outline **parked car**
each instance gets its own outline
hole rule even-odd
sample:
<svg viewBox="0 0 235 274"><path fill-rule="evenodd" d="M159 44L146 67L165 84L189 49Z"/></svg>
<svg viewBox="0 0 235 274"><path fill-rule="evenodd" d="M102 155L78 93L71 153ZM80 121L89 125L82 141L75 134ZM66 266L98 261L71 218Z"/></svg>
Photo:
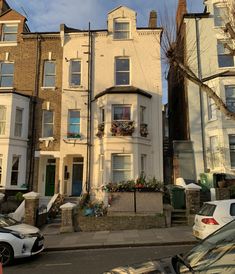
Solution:
<svg viewBox="0 0 235 274"><path fill-rule="evenodd" d="M117 267L103 274L119 274L123 273L136 274L181 274L197 273L204 274L218 273L235 274L235 264L234 260L235 256L235 219L233 221L227 224L200 242L187 253L184 255L178 255L171 257L151 261L129 266Z"/></svg>
<svg viewBox="0 0 235 274"><path fill-rule="evenodd" d="M196 238L201 239L203 239L229 222L234 219L235 219L235 199L231 199L229 200L225 200L213 201L204 203L204 204L198 214L196 214L193 229L193 234Z"/></svg>
<svg viewBox="0 0 235 274"><path fill-rule="evenodd" d="M14 258L19 258L31 256L40 253L44 248L44 238L40 231L37 227L31 226L17 221L8 216L4 215L0 215L0 262L4 265L10 264Z"/></svg>

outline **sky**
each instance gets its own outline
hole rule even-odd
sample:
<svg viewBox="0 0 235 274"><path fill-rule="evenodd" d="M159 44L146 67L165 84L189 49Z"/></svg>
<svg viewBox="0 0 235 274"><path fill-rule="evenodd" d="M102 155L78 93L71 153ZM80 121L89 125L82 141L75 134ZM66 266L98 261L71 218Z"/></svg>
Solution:
<svg viewBox="0 0 235 274"><path fill-rule="evenodd" d="M107 17L107 13L113 9L121 5L124 5L136 11L137 13L137 27L146 27L148 24L149 12L152 10L156 10L158 14L158 18L164 18L167 12L167 17L175 18L175 16L178 0L6 0L11 7L27 17L30 30L34 32L53 31L59 31L59 26L63 23L70 27L81 29L88 29L89 21L91 25L91 29L106 29ZM204 7L203 4L203 0L187 0L188 12L203 12ZM167 99L166 93L167 85L166 81L164 79L164 74L165 68L163 64L163 103L166 103Z"/></svg>

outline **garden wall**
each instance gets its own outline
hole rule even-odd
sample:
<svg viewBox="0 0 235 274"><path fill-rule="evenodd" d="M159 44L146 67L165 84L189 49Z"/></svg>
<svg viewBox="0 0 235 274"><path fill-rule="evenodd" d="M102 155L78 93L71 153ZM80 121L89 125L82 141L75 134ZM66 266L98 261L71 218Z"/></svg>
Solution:
<svg viewBox="0 0 235 274"><path fill-rule="evenodd" d="M157 228L161 228L166 226L165 221L165 216L161 215L158 215L154 214L156 215L144 215L122 216L114 216L92 217L86 217L79 215L78 218L78 222L79 230L87 232L91 231L120 230L145 229Z"/></svg>

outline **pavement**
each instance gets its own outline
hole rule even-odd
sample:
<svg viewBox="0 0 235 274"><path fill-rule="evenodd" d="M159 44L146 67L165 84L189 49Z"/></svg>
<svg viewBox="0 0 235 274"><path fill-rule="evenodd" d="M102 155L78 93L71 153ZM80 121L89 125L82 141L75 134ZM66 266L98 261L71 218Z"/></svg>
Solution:
<svg viewBox="0 0 235 274"><path fill-rule="evenodd" d="M192 235L192 227L188 226L178 226L166 228L158 228L143 230L132 230L110 231L83 232L63 233L61 234L59 231L59 225L51 225L53 224L45 226L42 230L45 238L45 251L60 251L64 250L87 249L107 248L147 246L155 246L178 245L190 245L194 244L198 242Z"/></svg>

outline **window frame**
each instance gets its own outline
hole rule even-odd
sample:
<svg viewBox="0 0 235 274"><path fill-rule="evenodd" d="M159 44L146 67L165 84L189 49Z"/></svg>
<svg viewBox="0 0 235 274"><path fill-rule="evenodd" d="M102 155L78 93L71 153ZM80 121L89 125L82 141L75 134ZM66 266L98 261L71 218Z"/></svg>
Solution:
<svg viewBox="0 0 235 274"><path fill-rule="evenodd" d="M22 108L17 107L16 110L15 117L15 121L14 136L17 137L22 137L23 121L23 117L24 109ZM17 121L17 119L19 116L17 113L17 111L21 111L21 121ZM16 134L17 128L18 126L20 129L20 134L18 135Z"/></svg>
<svg viewBox="0 0 235 274"><path fill-rule="evenodd" d="M79 109L69 109L68 112L68 117L67 132L67 137L70 133L72 134L76 134L80 135L81 133L81 110ZM71 114L72 110L74 112L78 112L79 114L79 123L72 123L70 122ZM79 132L70 132L70 128L71 124L73 127L73 125L77 126L78 124L79 128Z"/></svg>
<svg viewBox="0 0 235 274"><path fill-rule="evenodd" d="M224 5L222 4L224 3L214 3L213 6L213 11L214 15L213 13L214 19L214 26L220 28L218 27L223 27L225 26L225 22L223 18L223 13L219 12L223 9L225 10L226 9L228 13L228 8Z"/></svg>
<svg viewBox="0 0 235 274"><path fill-rule="evenodd" d="M81 59L71 59L70 62L70 68L69 83L70 87L79 87L81 86L82 78L81 80L82 74L82 64ZM73 72L72 69L72 63L75 62L79 62L80 64L80 72ZM72 81L72 76L75 75L80 75L80 80L79 84L73 84Z"/></svg>
<svg viewBox="0 0 235 274"><path fill-rule="evenodd" d="M217 135L214 135L209 137L210 147L211 164L213 169L218 168L220 165L220 160L219 143L219 139ZM213 145L213 140L215 140L214 144ZM215 145L216 143L216 147Z"/></svg>
<svg viewBox="0 0 235 274"><path fill-rule="evenodd" d="M52 88L52 89L56 87L56 60L44 60L43 75L43 88L48 88L48 89ZM54 71L52 74L51 72L49 73L46 72L46 65L47 63L51 63L54 64ZM53 79L54 85L47 85L46 82L46 78L49 77L53 77L54 81Z"/></svg>
<svg viewBox="0 0 235 274"><path fill-rule="evenodd" d="M122 182L120 181L116 182L114 178L115 177L114 174L115 170L117 172L129 172L130 174L129 178L132 178L133 167L132 166L132 154L118 153L113 153L112 156L112 181L115 183ZM126 157L124 156L128 156L130 160L130 169L114 169L114 158L117 157Z"/></svg>
<svg viewBox="0 0 235 274"><path fill-rule="evenodd" d="M126 19L121 19L123 20L117 19L119 20L114 20L113 25L113 39L116 40L127 40L131 39L131 24L130 20ZM122 29L117 29L117 25L121 25L122 24L128 24L128 30ZM119 34L125 34L126 32L127 36L126 38L125 35L123 37L119 37L118 33Z"/></svg>
<svg viewBox="0 0 235 274"><path fill-rule="evenodd" d="M230 111L235 112L235 85L225 85L224 88L225 92L225 96L226 104L227 107ZM234 96L231 97L227 96L228 90L229 88L233 88L234 92ZM229 105L232 104L232 106ZM231 101L233 102L228 102Z"/></svg>
<svg viewBox="0 0 235 274"><path fill-rule="evenodd" d="M217 114L217 108L215 103L213 99L208 96L207 98L208 112L208 121L213 121L218 119Z"/></svg>
<svg viewBox="0 0 235 274"><path fill-rule="evenodd" d="M147 155L145 154L141 154L140 165L140 175L142 176L146 175L147 160Z"/></svg>
<svg viewBox="0 0 235 274"><path fill-rule="evenodd" d="M14 62L12 62L0 61L0 88L13 88L14 78ZM4 65L13 65L13 72L11 73L2 73L2 66ZM2 81L3 83L2 79L5 77L11 78L11 85L2 85Z"/></svg>
<svg viewBox="0 0 235 274"><path fill-rule="evenodd" d="M230 134L228 135L229 145L229 149L230 161L230 165L231 169L235 169L235 159L233 165L232 163L232 159L231 154L233 153L235 155L235 136L234 134ZM234 142L232 143L230 142L232 141L230 141L233 136L234 138ZM232 145L234 148L231 148Z"/></svg>
<svg viewBox="0 0 235 274"><path fill-rule="evenodd" d="M14 23L3 23L2 26L1 41L2 42L10 43L17 42L18 28L18 24ZM9 31L4 31L4 27L6 26L7 27L11 26L9 27L16 27L16 31L15 32ZM15 39L13 40L6 40L5 37L7 35L14 35Z"/></svg>
<svg viewBox="0 0 235 274"><path fill-rule="evenodd" d="M0 154L0 187L2 184L3 170L3 154Z"/></svg>
<svg viewBox="0 0 235 274"><path fill-rule="evenodd" d="M225 43L230 41L222 40L217 40L217 54L218 68L230 68L235 66L234 56L229 54L226 54L226 50L227 50L224 46ZM226 58L227 59L226 61L227 63L228 58L231 58L231 60L233 64L229 65L230 66L221 64L225 61L222 60ZM221 44L221 50L223 47L223 53L220 53L220 46Z"/></svg>
<svg viewBox="0 0 235 274"><path fill-rule="evenodd" d="M3 109L5 112L5 119L1 120L0 119L0 124L1 125L5 125L3 127L3 129L4 130L0 130L0 137L1 136L2 136L6 135L6 122L7 118L6 120L7 116L6 118L7 111L7 107L4 105L0 105L0 109ZM0 128L1 129L1 126L0 127ZM1 116L0 118L1 119Z"/></svg>
<svg viewBox="0 0 235 274"><path fill-rule="evenodd" d="M131 105L127 104L119 105L121 104L114 105L116 104L112 105L112 121L132 121L132 110ZM115 108L129 108L129 113L130 117L129 118L131 119L115 119Z"/></svg>
<svg viewBox="0 0 235 274"><path fill-rule="evenodd" d="M17 186L19 181L19 176L20 166L20 162L21 156L19 155L13 155L12 160L11 174L11 178L10 185L13 186ZM17 169L13 169L14 165L15 165L14 160L14 158L17 158L18 162ZM12 182L13 178L13 173L16 173L17 174L16 179L16 183L14 183Z"/></svg>
<svg viewBox="0 0 235 274"><path fill-rule="evenodd" d="M115 57L115 86L130 86L131 84L131 62L130 57ZM117 62L120 60L128 60L128 70L117 70ZM125 74L123 73L128 74L128 83L126 84L122 84L117 82L121 82L125 79L122 79L122 81L117 81L118 77L116 76L119 74Z"/></svg>
<svg viewBox="0 0 235 274"><path fill-rule="evenodd" d="M42 138L48 138L53 137L54 133L54 118L55 119L54 115L54 111L52 110L43 110L43 114L42 125ZM46 124L44 120L45 118L44 114L47 112L53 113L52 114L52 119L53 121L50 123L47 122ZM52 125L52 136L45 136L45 125Z"/></svg>

